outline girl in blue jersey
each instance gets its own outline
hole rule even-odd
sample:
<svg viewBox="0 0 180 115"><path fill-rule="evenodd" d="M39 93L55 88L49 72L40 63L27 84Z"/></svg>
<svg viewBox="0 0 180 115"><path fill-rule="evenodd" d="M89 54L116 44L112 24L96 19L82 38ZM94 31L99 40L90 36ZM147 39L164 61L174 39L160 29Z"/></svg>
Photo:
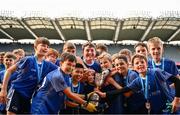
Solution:
<svg viewBox="0 0 180 115"><path fill-rule="evenodd" d="M92 112L96 110L95 105L88 103L82 99L75 93L71 92L70 85L68 81L65 81L65 79L69 80L69 74L71 74L76 64L76 58L74 55L67 53L63 53L61 56L60 68L57 69L51 72L45 77L41 86L38 90L33 99L32 100L31 113L34 114L57 114L64 104L65 95L69 98L81 104L83 104L83 107L89 111Z"/></svg>
<svg viewBox="0 0 180 115"><path fill-rule="evenodd" d="M9 68L7 70L5 73L3 82L2 87L2 89L0 93L0 101L5 103L7 97L7 105L6 110L7 108L7 114L16 114L20 113L24 114L26 113L30 113L30 109L31 99L33 94L36 90L38 86L41 82L44 77L51 71L57 68L58 67L51 63L50 62L44 61L45 56L48 50L50 44L47 38L41 37L40 37L36 39L34 44L35 54L34 56L28 56L22 59L17 63ZM9 89L8 96L7 95L7 87L9 79L12 73L16 71L18 72L17 79L13 81L12 80L10 91Z"/></svg>
<svg viewBox="0 0 180 115"><path fill-rule="evenodd" d="M6 69L0 72L0 83L2 83L4 76L5 71L10 67L15 64L16 57L13 53L9 52L7 52L4 57L4 62L3 60ZM18 73L16 72L14 72L10 77L10 79L8 85L8 91L10 87L11 86L11 82L16 79ZM6 104L2 103L0 103L0 113L2 114L6 114Z"/></svg>
<svg viewBox="0 0 180 115"><path fill-rule="evenodd" d="M178 107L180 94L179 88L180 90L180 80L176 77L172 77L174 76L170 74L159 69L147 69L147 60L145 56L139 54L135 54L132 59L133 69L137 71L138 72L140 77L137 78L126 87L118 90L110 91L106 93L104 93L97 91L102 97L112 98L112 96L118 95L118 94L130 91L136 91L134 92L142 91L146 100L145 106L148 110L149 113L163 113L163 110L167 108L166 102L168 101L172 102L172 97L170 94L168 89L169 85L167 84L167 80L169 80L175 83L176 95L176 97L173 104L173 108L176 107L174 108Z"/></svg>

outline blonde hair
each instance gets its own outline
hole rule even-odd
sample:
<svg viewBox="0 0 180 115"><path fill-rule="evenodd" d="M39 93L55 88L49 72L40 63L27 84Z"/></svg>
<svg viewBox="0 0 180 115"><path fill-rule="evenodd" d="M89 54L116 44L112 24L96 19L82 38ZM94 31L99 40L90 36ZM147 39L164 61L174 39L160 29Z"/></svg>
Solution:
<svg viewBox="0 0 180 115"><path fill-rule="evenodd" d="M101 59L107 59L111 62L112 62L111 55L108 53L105 52L103 53L99 56L98 57L99 62Z"/></svg>
<svg viewBox="0 0 180 115"><path fill-rule="evenodd" d="M56 49L50 48L49 49L46 56L52 55L52 54L56 56L57 57L59 57L59 53Z"/></svg>
<svg viewBox="0 0 180 115"><path fill-rule="evenodd" d="M119 53L116 53L111 56L112 61L114 61L119 55Z"/></svg>
<svg viewBox="0 0 180 115"><path fill-rule="evenodd" d="M25 56L25 51L22 49L14 49L13 52L15 54L24 54Z"/></svg>
<svg viewBox="0 0 180 115"><path fill-rule="evenodd" d="M163 48L163 43L161 39L158 37L154 37L150 38L147 42L147 45L149 49L149 45L152 44L158 44L162 46Z"/></svg>

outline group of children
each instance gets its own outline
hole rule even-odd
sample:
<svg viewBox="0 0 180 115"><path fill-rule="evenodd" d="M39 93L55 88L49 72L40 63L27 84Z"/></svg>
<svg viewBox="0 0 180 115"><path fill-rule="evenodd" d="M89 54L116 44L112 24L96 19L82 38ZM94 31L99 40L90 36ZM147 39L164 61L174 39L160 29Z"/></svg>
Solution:
<svg viewBox="0 0 180 115"><path fill-rule="evenodd" d="M161 39L157 37L149 38L147 45L141 41L133 47L135 51L133 57L131 51L127 49L123 49L119 52L111 56L108 52L107 47L103 44L95 44L88 42L82 45L82 57L76 56L76 46L70 42L65 42L61 56L57 50L48 47L50 44L47 38L40 37L35 40L34 46L35 54L31 56L24 56L24 53L16 53L23 51L17 50L13 52L0 53L0 74L2 86L1 85L0 100L0 109L1 113L14 114L22 113L23 114L72 114L95 113L113 114L134 113L136 114L141 113L169 113L174 112L178 113L180 108L180 88L179 73L174 61L163 57L163 45ZM104 76L104 81L102 86L97 90L95 82L96 73L102 73ZM92 103L94 101L89 99L92 92L98 94L101 98L98 106ZM169 103L173 102L172 105Z"/></svg>

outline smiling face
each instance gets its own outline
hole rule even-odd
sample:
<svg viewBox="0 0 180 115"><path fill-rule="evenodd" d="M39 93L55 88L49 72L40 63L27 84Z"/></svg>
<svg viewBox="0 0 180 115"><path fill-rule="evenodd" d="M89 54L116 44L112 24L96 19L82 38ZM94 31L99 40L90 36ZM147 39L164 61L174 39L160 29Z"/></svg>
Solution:
<svg viewBox="0 0 180 115"><path fill-rule="evenodd" d="M136 57L135 59L134 57L133 64L133 69L139 73L140 74L145 75L147 70L147 62L142 58Z"/></svg>
<svg viewBox="0 0 180 115"><path fill-rule="evenodd" d="M126 75L128 70L128 64L125 60L121 59L117 59L119 58L115 59L115 67L117 71L121 74Z"/></svg>
<svg viewBox="0 0 180 115"><path fill-rule="evenodd" d="M5 57L4 60L4 65L5 65L7 69L13 65L14 65L15 61L15 59L11 58L9 58Z"/></svg>
<svg viewBox="0 0 180 115"><path fill-rule="evenodd" d="M83 52L83 56L86 61L86 62L90 62L90 63L94 60L96 55L96 51L94 47L90 47L88 46L84 48Z"/></svg>
<svg viewBox="0 0 180 115"><path fill-rule="evenodd" d="M38 44L36 47L35 45L35 49L36 55L41 56L45 56L47 54L49 47L47 44L43 44L42 43Z"/></svg>
<svg viewBox="0 0 180 115"><path fill-rule="evenodd" d="M112 68L112 64L110 60L106 58L103 58L98 61L100 61L100 65L102 69L102 70L106 70L107 69Z"/></svg>
<svg viewBox="0 0 180 115"><path fill-rule="evenodd" d="M72 72L72 74L71 74L74 82L75 80L77 82L81 80L83 76L84 70L83 68L77 68L77 66Z"/></svg>
<svg viewBox="0 0 180 115"><path fill-rule="evenodd" d="M140 45L136 47L135 50L136 54L141 54L147 57L148 55L148 49L147 51L146 47L144 47Z"/></svg>
<svg viewBox="0 0 180 115"><path fill-rule="evenodd" d="M66 61L61 62L60 61L61 65L60 67L62 71L66 74L71 74L72 72L75 68L76 63L74 60L73 62L68 60L64 60Z"/></svg>
<svg viewBox="0 0 180 115"><path fill-rule="evenodd" d="M156 63L160 62L161 59L163 54L163 46L159 43L149 43L149 47L148 45L149 49L149 52L151 56Z"/></svg>
<svg viewBox="0 0 180 115"><path fill-rule="evenodd" d="M51 54L47 56L46 55L46 60L52 62L52 63L56 63L57 57L55 54Z"/></svg>

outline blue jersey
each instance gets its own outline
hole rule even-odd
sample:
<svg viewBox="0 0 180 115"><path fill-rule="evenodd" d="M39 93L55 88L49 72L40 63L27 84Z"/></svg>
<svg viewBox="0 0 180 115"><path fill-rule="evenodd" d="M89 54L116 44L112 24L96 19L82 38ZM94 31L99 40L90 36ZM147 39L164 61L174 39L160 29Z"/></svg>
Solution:
<svg viewBox="0 0 180 115"><path fill-rule="evenodd" d="M83 61L84 63L86 67L92 69L96 71L94 72L101 73L102 69L101 71L101 67L100 64L96 61L94 60L92 64L88 65L90 64L87 64ZM83 58L82 56L82 61L83 59Z"/></svg>
<svg viewBox="0 0 180 115"><path fill-rule="evenodd" d="M12 73L9 79L8 86L8 91L11 86L11 82L17 78L18 72L17 73L16 71ZM3 83L4 75L6 71L7 70L4 70L0 72L0 83Z"/></svg>
<svg viewBox="0 0 180 115"><path fill-rule="evenodd" d="M60 66L60 58L58 58L55 63L55 65Z"/></svg>
<svg viewBox="0 0 180 115"><path fill-rule="evenodd" d="M93 92L95 87L97 87L93 84L89 84L88 82L84 82L84 94L87 94Z"/></svg>
<svg viewBox="0 0 180 115"><path fill-rule="evenodd" d="M0 71L5 70L5 65L4 64L0 64Z"/></svg>
<svg viewBox="0 0 180 115"><path fill-rule="evenodd" d="M135 92L137 93L133 93L130 97L126 98L125 99L126 102L125 102L127 105L126 113L137 113L135 112L140 113L142 112L142 106L144 106L145 102L144 94L141 92ZM127 74L124 78L124 86L126 86L130 84L134 80L139 77L138 73L134 71L129 69Z"/></svg>
<svg viewBox="0 0 180 115"><path fill-rule="evenodd" d="M109 108L107 110L107 114L120 114L124 113L124 109L123 105L124 101L124 97L123 94L119 94L121 95L117 95L114 99L108 100L109 104ZM122 86L124 85L123 83L124 81L122 76L118 73L116 73L112 78L119 84ZM110 85L103 87L102 91L104 91L102 92L106 91L104 92L114 90L116 89L114 86Z"/></svg>
<svg viewBox="0 0 180 115"><path fill-rule="evenodd" d="M70 87L72 92L75 93L80 94L84 94L84 84L79 81L77 85L75 87L72 83L72 78L68 79L70 80ZM72 101L72 102L74 101L68 98L67 99L68 101Z"/></svg>
<svg viewBox="0 0 180 115"><path fill-rule="evenodd" d="M166 80L172 76L172 75L162 70L157 68L158 69L148 69L146 76L146 79L142 79L141 77L136 78L135 80L128 85L129 88L136 92L137 92L141 91L144 95L146 99L150 102L151 106L151 113L162 113L162 110L166 108L166 102L168 101L172 101L173 97L174 96L171 96L168 89L169 85L167 84ZM144 81L147 80L147 82Z"/></svg>
<svg viewBox="0 0 180 115"><path fill-rule="evenodd" d="M161 62L159 65L155 64L153 60L151 59L148 60L148 64L149 68L158 68L162 69L162 70L167 72L175 76L177 76L179 74L178 69L174 61L164 58L163 59L162 57ZM171 93L171 94L175 96L175 92L174 88L169 88L169 89ZM169 86L171 84L173 83L168 81Z"/></svg>
<svg viewBox="0 0 180 115"><path fill-rule="evenodd" d="M158 68L162 69L162 70L167 72L175 76L179 74L178 71L178 69L174 61L173 61L169 59L163 58L162 57L161 62L159 65L155 64L155 62L151 59L148 60L148 67L151 68Z"/></svg>
<svg viewBox="0 0 180 115"><path fill-rule="evenodd" d="M19 74L17 72L13 72L10 77L9 80L7 88L9 90L11 86L11 82L17 78L17 74ZM3 81L5 70L4 70L0 72L0 83L4 82ZM5 104L0 103L0 109L1 111L5 110L6 106Z"/></svg>
<svg viewBox="0 0 180 115"><path fill-rule="evenodd" d="M51 71L57 69L57 66L56 66L50 62L44 61L43 61L40 70L35 57L33 56L29 56L24 58L17 63L17 73L18 71L17 79L13 81L12 80L12 85L11 87L21 94L24 97L28 99L31 99L32 95L36 89L38 85L39 84L41 83L43 78Z"/></svg>
<svg viewBox="0 0 180 115"><path fill-rule="evenodd" d="M57 114L59 110L60 110L63 105L64 101L64 95L63 91L68 87L64 79L65 75L67 78L69 75L62 73L62 72L59 68L51 72L45 77L42 85L39 89L37 93L34 97L32 101L31 113L34 114Z"/></svg>
<svg viewBox="0 0 180 115"><path fill-rule="evenodd" d="M72 78L68 79L70 80L70 83L71 91L75 93L82 94L84 93L84 84L79 81L77 85L78 86L73 86L72 82Z"/></svg>

